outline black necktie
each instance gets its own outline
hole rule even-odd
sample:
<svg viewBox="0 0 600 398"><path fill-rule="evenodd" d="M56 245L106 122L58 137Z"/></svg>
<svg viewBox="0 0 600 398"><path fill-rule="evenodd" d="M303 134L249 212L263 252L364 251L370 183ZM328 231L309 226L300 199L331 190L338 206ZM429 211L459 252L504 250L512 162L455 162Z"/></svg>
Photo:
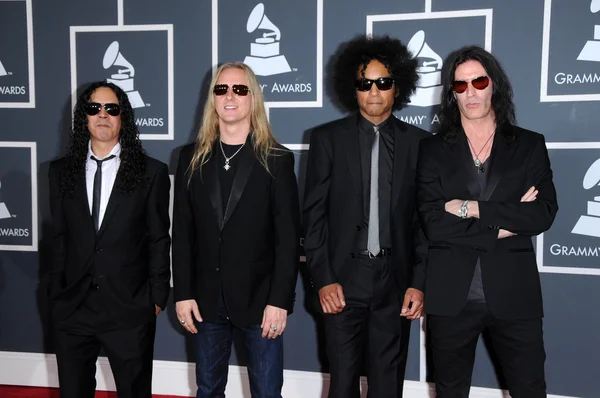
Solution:
<svg viewBox="0 0 600 398"><path fill-rule="evenodd" d="M98 232L100 225L99 219L100 211L101 190L102 184L102 162L115 158L115 154L108 157L100 160L91 155L92 160L96 161L97 165L97 169L94 177L93 192L92 213L92 217L94 225L96 232Z"/></svg>

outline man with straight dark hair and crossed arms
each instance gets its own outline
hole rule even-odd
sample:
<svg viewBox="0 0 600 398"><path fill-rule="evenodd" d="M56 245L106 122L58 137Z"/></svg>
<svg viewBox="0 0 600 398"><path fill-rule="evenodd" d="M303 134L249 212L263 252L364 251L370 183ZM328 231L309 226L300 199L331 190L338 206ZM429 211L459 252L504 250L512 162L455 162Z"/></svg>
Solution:
<svg viewBox="0 0 600 398"><path fill-rule="evenodd" d="M483 331L487 331L501 365L512 398L546 397L544 370L545 354L542 333L542 296L537 264L531 237L550 229L558 209L557 200L545 141L542 135L516 126L513 93L509 80L496 58L478 46L461 48L447 64L449 68L443 78L439 134L422 142L418 167L418 198L423 227L430 242L425 305L430 332L437 397L441 398L468 397L478 338Z"/></svg>

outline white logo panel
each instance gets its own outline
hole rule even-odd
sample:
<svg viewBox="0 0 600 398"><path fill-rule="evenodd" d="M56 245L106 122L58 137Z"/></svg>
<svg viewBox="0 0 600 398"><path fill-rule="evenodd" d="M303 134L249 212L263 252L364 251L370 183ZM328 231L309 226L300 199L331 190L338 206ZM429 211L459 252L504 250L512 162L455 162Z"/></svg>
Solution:
<svg viewBox="0 0 600 398"><path fill-rule="evenodd" d="M0 251L37 251L38 245L37 173L37 166L36 143L32 142L0 142Z"/></svg>
<svg viewBox="0 0 600 398"><path fill-rule="evenodd" d="M418 63L417 72L419 79L416 90L411 98L408 106L396 115L401 120L429 131L434 130L439 121L437 110L441 100L442 86L442 71L445 59L449 56L450 52L467 45L476 44L491 52L493 9L488 9L474 10L374 15L367 16L367 34L378 35L386 34L401 39ZM444 33L450 31L455 33L451 35Z"/></svg>
<svg viewBox="0 0 600 398"><path fill-rule="evenodd" d="M140 132L140 138L147 140L174 140L173 44L173 25L126 25L124 26L89 26L71 27L71 76L72 104L74 108L80 93L90 82L104 80L115 84L125 91L135 113L135 122ZM148 43L152 43L152 52L146 50Z"/></svg>
<svg viewBox="0 0 600 398"><path fill-rule="evenodd" d="M565 148L549 149L553 172L553 180L556 187L560 209L551 228L543 234L537 237L537 252L538 266L541 272L577 274L600 275L600 161L597 149Z"/></svg>
<svg viewBox="0 0 600 398"><path fill-rule="evenodd" d="M34 58L33 37L32 6L32 0L0 0L0 108L35 108Z"/></svg>
<svg viewBox="0 0 600 398"><path fill-rule="evenodd" d="M566 0L545 0L544 7L544 24L543 28L540 102L600 101L600 74L598 70L600 63L600 27L598 23L600 16L600 0L592 0L573 2ZM572 29L575 24L580 28Z"/></svg>
<svg viewBox="0 0 600 398"><path fill-rule="evenodd" d="M213 32L219 35L213 37L213 67L236 60L241 60L250 67L258 77L267 106L273 108L322 107L323 41L323 0L310 0L294 3L266 0L259 2L247 2L242 5L236 0L213 0Z"/></svg>

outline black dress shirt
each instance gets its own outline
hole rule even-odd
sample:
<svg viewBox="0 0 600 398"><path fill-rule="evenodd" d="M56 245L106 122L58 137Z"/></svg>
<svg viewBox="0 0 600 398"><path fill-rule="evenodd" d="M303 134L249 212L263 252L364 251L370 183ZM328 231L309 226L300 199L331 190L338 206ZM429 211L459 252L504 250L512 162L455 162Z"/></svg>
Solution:
<svg viewBox="0 0 600 398"><path fill-rule="evenodd" d="M217 159L219 171L219 182L221 190L221 195L223 212L225 213L230 194L237 169L237 160L239 153L229 160L229 169L225 171L225 158L220 149L217 152ZM229 158L233 155L241 148L242 144L234 145L229 145L221 142L225 155Z"/></svg>

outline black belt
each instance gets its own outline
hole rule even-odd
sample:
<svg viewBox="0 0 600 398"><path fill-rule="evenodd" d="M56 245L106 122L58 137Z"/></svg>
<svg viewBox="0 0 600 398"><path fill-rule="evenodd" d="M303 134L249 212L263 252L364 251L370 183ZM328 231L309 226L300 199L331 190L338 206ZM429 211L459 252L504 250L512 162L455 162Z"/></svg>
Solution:
<svg viewBox="0 0 600 398"><path fill-rule="evenodd" d="M374 255L367 250L357 252L357 255L372 258L379 258L387 256L391 256L392 252L391 248L381 248L379 253L376 255Z"/></svg>

